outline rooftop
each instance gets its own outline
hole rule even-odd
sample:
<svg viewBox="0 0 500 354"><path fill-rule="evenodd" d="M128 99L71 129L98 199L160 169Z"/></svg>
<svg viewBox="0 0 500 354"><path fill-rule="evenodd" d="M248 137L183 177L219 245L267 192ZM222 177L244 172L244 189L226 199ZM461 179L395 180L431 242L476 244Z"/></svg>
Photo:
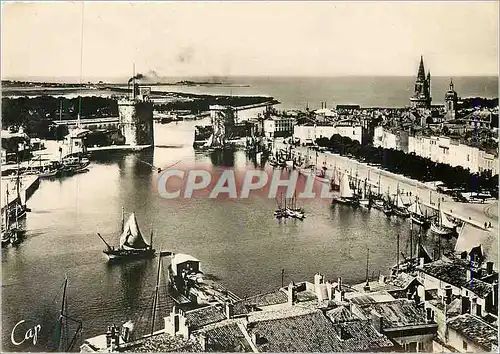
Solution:
<svg viewBox="0 0 500 354"><path fill-rule="evenodd" d="M498 328L495 327L485 322L475 315L465 314L456 317L448 321L447 326L459 333L465 336L488 351L492 351L492 345L498 346Z"/></svg>
<svg viewBox="0 0 500 354"><path fill-rule="evenodd" d="M263 294L259 294L254 296L249 297L244 300L245 304L250 305L254 305L260 307L281 304L286 303L288 300L287 294L279 289L272 292Z"/></svg>
<svg viewBox="0 0 500 354"><path fill-rule="evenodd" d="M470 264L464 260L460 259L441 259L424 265L420 268L423 272L432 276L440 280L457 287L463 287L469 290L479 296L484 297L493 290L492 285L478 279L472 278L469 282L467 279L467 272L470 268Z"/></svg>
<svg viewBox="0 0 500 354"><path fill-rule="evenodd" d="M414 301L403 299L394 300L394 301L371 303L372 304L358 305L357 307L366 319L370 319L374 310L383 318L383 329L389 329L415 326L419 326L428 324L425 311L421 308L416 306Z"/></svg>
<svg viewBox="0 0 500 354"><path fill-rule="evenodd" d="M455 245L455 252L460 253L464 251L469 252L475 246L482 245L486 260L490 260L496 262L498 258L498 241L494 229L484 230L467 223L464 223L463 227L460 229L456 244Z"/></svg>
<svg viewBox="0 0 500 354"><path fill-rule="evenodd" d="M232 321L198 332L205 335L207 341L205 351L210 352L221 352L225 351L236 352L251 352L252 349L245 337L245 336L236 322Z"/></svg>
<svg viewBox="0 0 500 354"><path fill-rule="evenodd" d="M319 310L303 315L259 322L249 325L249 334L258 334L257 347L259 351L270 352L330 352L376 350L383 348L391 348L394 344L385 336L377 333L373 327L367 322L355 321L333 325Z"/></svg>
<svg viewBox="0 0 500 354"><path fill-rule="evenodd" d="M340 306L330 310L325 313L328 318L334 323L341 323L356 320L360 318L356 317L353 313L344 306Z"/></svg>
<svg viewBox="0 0 500 354"><path fill-rule="evenodd" d="M216 304L189 311L184 314L190 326L197 328L199 328L209 324L222 321L226 318L222 305Z"/></svg>
<svg viewBox="0 0 500 354"><path fill-rule="evenodd" d="M198 342L191 340L186 340L181 337L175 337L168 334L162 334L129 343L124 345L120 351L125 352L202 352L202 349Z"/></svg>

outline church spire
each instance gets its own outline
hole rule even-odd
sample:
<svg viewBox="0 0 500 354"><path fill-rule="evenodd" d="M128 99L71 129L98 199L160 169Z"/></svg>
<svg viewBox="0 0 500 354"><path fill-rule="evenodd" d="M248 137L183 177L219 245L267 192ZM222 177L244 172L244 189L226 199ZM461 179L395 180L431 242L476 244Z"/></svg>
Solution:
<svg viewBox="0 0 500 354"><path fill-rule="evenodd" d="M452 78L450 78L450 84L449 89L450 87L449 91L454 91L454 86Z"/></svg>
<svg viewBox="0 0 500 354"><path fill-rule="evenodd" d="M424 67L423 56L421 56L418 72L417 77L418 79L425 80L425 71Z"/></svg>

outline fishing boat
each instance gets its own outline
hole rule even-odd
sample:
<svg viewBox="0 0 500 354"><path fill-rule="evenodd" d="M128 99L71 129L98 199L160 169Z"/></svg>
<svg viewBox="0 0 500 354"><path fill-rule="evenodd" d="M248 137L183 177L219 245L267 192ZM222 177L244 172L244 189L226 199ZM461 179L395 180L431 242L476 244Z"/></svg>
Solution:
<svg viewBox="0 0 500 354"><path fill-rule="evenodd" d="M390 203L386 202L385 202L382 209L385 215L390 216L393 214L394 210Z"/></svg>
<svg viewBox="0 0 500 354"><path fill-rule="evenodd" d="M152 246L153 232L151 234L150 244L148 245L144 239L138 226L138 224L134 213L130 214L128 221L124 224L123 213L122 209L122 234L121 234L119 247L110 246L98 232L98 235L108 248L103 251L107 256L109 261L126 259L147 258L152 258L155 254L155 250Z"/></svg>
<svg viewBox="0 0 500 354"><path fill-rule="evenodd" d="M440 204L439 202L438 204L438 212L436 220L434 220L431 224L430 228L432 232L438 235L443 236L448 236L452 235L455 231L456 225L449 220L448 218L441 209Z"/></svg>
<svg viewBox="0 0 500 354"><path fill-rule="evenodd" d="M398 188L397 194L395 195L393 205L392 204L394 214L398 216L406 218L410 216L410 212L403 202L401 195Z"/></svg>
<svg viewBox="0 0 500 354"><path fill-rule="evenodd" d="M326 174L327 170L328 169L324 166L320 169L318 169L314 175L314 178L321 183L328 184L330 183L332 178L331 178Z"/></svg>
<svg viewBox="0 0 500 354"><path fill-rule="evenodd" d="M349 183L349 179L348 179L347 175L344 175L341 181L339 196L334 197L331 203L335 203L356 206L357 204L357 200Z"/></svg>
<svg viewBox="0 0 500 354"><path fill-rule="evenodd" d="M410 217L412 222L422 226L427 226L428 224L428 219L424 213L422 211L418 196L417 198L416 196L415 201L415 202L411 204L408 208L410 212Z"/></svg>
<svg viewBox="0 0 500 354"><path fill-rule="evenodd" d="M90 164L90 159L86 158L78 156L79 157L68 157L64 158L61 162L61 166L58 172L63 175L71 175L79 173L86 172L87 168Z"/></svg>
<svg viewBox="0 0 500 354"><path fill-rule="evenodd" d="M370 197L368 192L368 195L366 189L367 183L366 179L363 183L363 187L361 189L360 197L359 202L358 200L360 206L367 208L370 208L371 206L371 202Z"/></svg>

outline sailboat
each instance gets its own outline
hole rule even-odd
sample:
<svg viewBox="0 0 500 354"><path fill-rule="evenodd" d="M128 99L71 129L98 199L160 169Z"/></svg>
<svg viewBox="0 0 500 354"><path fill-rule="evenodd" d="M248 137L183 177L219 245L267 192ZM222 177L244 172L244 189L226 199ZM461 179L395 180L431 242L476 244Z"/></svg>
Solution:
<svg viewBox="0 0 500 354"><path fill-rule="evenodd" d="M393 212L398 216L406 218L410 216L410 212L406 206L405 206L398 188L396 196L394 198L393 208Z"/></svg>
<svg viewBox="0 0 500 354"><path fill-rule="evenodd" d="M302 220L305 218L305 213L303 208L299 207L297 207L297 200L295 195L293 196L291 200L288 208L285 208L287 215L290 217Z"/></svg>
<svg viewBox="0 0 500 354"><path fill-rule="evenodd" d="M98 235L108 248L103 251L107 256L110 261L122 259L145 258L152 258L155 254L155 249L153 249L152 244L153 232L151 235L150 245L147 244L141 233L136 220L135 213L130 214L128 221L124 224L123 213L123 208L122 211L122 233L120 239L120 244L118 248L110 246L98 232Z"/></svg>
<svg viewBox="0 0 500 354"><path fill-rule="evenodd" d="M359 202L360 206L362 206L366 208L370 208L371 206L370 199L366 192L367 186L367 181L366 179L363 183L363 187L361 190L361 199L360 197Z"/></svg>
<svg viewBox="0 0 500 354"><path fill-rule="evenodd" d="M64 283L62 299L61 308L58 322L57 327L57 340L55 349L59 352L70 352L73 348L76 343L79 334L82 329L82 322L67 315L67 291L68 279L66 278ZM78 325L71 339L69 336L69 324Z"/></svg>
<svg viewBox="0 0 500 354"><path fill-rule="evenodd" d="M418 196L415 198L415 202L411 204L408 208L410 212L410 217L412 222L422 226L426 226L428 225L428 221L426 216L422 211Z"/></svg>
<svg viewBox="0 0 500 354"><path fill-rule="evenodd" d="M439 235L446 236L450 235L455 232L456 225L449 220L448 218L441 209L440 204L439 202L438 205L438 209L437 220L433 221L431 224L430 228L432 232Z"/></svg>
<svg viewBox="0 0 500 354"><path fill-rule="evenodd" d="M340 188L340 194L338 197L334 197L331 203L335 203L351 205L357 205L357 201L356 199L349 183L348 175L344 175L341 181Z"/></svg>

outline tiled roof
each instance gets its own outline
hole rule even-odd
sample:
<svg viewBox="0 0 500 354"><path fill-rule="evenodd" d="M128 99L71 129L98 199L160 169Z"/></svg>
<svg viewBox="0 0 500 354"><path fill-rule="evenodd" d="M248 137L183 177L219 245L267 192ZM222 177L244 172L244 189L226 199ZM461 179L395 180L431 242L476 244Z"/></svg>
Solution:
<svg viewBox="0 0 500 354"><path fill-rule="evenodd" d="M344 306L340 306L336 308L328 311L326 311L326 316L334 323L339 323L346 322L358 319L358 317L356 316Z"/></svg>
<svg viewBox="0 0 500 354"><path fill-rule="evenodd" d="M261 294L256 295L245 299L244 303L248 305L255 305L258 307L274 305L286 303L288 300L288 296L282 291L278 289L278 290L269 293Z"/></svg>
<svg viewBox="0 0 500 354"><path fill-rule="evenodd" d="M486 260L490 260L496 262L498 258L498 246L497 231L493 229L484 230L464 222L463 226L460 230L455 247L455 252L460 253L464 251L470 252L472 248L477 246L482 245Z"/></svg>
<svg viewBox="0 0 500 354"><path fill-rule="evenodd" d="M364 305L357 305L357 306L365 317L365 319L371 319L372 313L375 310L382 318L382 325L384 329L400 328L402 327L423 325L427 324L426 314L424 310L416 306L414 301L402 299L392 301L375 303Z"/></svg>
<svg viewBox="0 0 500 354"><path fill-rule="evenodd" d="M226 316L222 307L223 306L216 304L218 305L213 305L204 307L186 312L185 316L188 322L189 326L194 326L192 327L198 328L206 325L224 320Z"/></svg>
<svg viewBox="0 0 500 354"><path fill-rule="evenodd" d="M245 304L244 300L239 300L241 301L234 302L233 306L233 315L236 316L244 315L248 313L248 311L245 305Z"/></svg>
<svg viewBox="0 0 500 354"><path fill-rule="evenodd" d="M406 273L400 273L396 278L391 280L389 283L395 286L403 289L407 289L410 284L416 280L418 282L417 278L410 275Z"/></svg>
<svg viewBox="0 0 500 354"><path fill-rule="evenodd" d="M121 346L120 352L202 352L202 348L197 341L189 340L185 340L180 337L175 337L168 334L162 334L147 338L135 341Z"/></svg>
<svg viewBox="0 0 500 354"><path fill-rule="evenodd" d="M478 279L473 278L473 279L467 282L467 272L470 266L469 263L461 259L453 259L451 260L440 260L424 265L420 268L423 272L449 284L459 287L463 287L469 290L479 296L484 297L493 290L491 285Z"/></svg>
<svg viewBox="0 0 500 354"><path fill-rule="evenodd" d="M251 347L245 338L237 323L233 321L228 323L205 330L201 332L206 336L207 341L205 350L208 352L248 352L252 351Z"/></svg>
<svg viewBox="0 0 500 354"><path fill-rule="evenodd" d="M481 346L488 351L492 350L492 345L498 346L498 329L495 327L483 321L475 315L465 314L456 317L448 321L447 326Z"/></svg>
<svg viewBox="0 0 500 354"><path fill-rule="evenodd" d="M351 296L347 296L346 294L346 299L348 299L351 303L363 305L361 304L368 304L378 302L382 302L394 300L394 297L387 292L385 291L378 291L380 292L354 294Z"/></svg>
<svg viewBox="0 0 500 354"><path fill-rule="evenodd" d="M374 350L385 348L389 348L393 346L386 336L377 333L373 327L367 322L355 321L335 325L324 316L320 310L309 314L273 320L263 321L251 324L248 330L250 334L258 333L257 349L264 352L332 352ZM341 340L341 331L346 336Z"/></svg>

